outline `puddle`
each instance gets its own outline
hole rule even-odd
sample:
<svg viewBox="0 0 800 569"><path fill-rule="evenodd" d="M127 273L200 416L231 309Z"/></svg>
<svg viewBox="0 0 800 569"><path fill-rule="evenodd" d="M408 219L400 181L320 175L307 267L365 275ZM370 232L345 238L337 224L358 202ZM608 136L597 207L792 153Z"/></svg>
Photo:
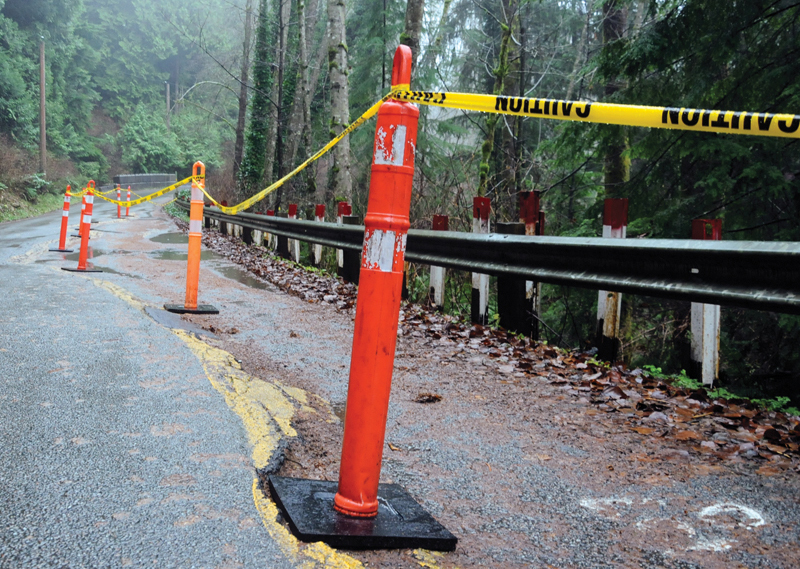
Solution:
<svg viewBox="0 0 800 569"><path fill-rule="evenodd" d="M172 313L165 310L150 307L146 307L145 312L158 323L170 329L180 329L200 335L216 337L214 334L187 320L183 320L179 314Z"/></svg>
<svg viewBox="0 0 800 569"><path fill-rule="evenodd" d="M172 244L188 244L188 235L181 233L166 233L164 234L160 234L150 238L151 241L159 243Z"/></svg>
<svg viewBox="0 0 800 569"><path fill-rule="evenodd" d="M236 267L225 267L215 269L225 277L245 285L252 288L263 290L267 289L268 285L265 283L252 276L248 273Z"/></svg>
<svg viewBox="0 0 800 569"><path fill-rule="evenodd" d="M90 247L87 252L89 260L106 254L106 252L101 250L94 250ZM64 259L71 261L79 261L79 251L75 251L75 252L65 255Z"/></svg>
<svg viewBox="0 0 800 569"><path fill-rule="evenodd" d="M143 277L139 275L136 275L118 271L107 267L95 265L94 268L101 270L106 273L114 274L123 276L135 279L142 279Z"/></svg>
<svg viewBox="0 0 800 569"><path fill-rule="evenodd" d="M173 251L161 251L152 256L154 258L160 260L171 260L184 261L188 260L188 253L184 253ZM212 251L202 251L200 258L202 260L215 260L224 259L224 257Z"/></svg>
<svg viewBox="0 0 800 569"><path fill-rule="evenodd" d="M336 403L332 403L331 406L334 414L339 418L343 424L345 420L346 408L346 402L338 402Z"/></svg>

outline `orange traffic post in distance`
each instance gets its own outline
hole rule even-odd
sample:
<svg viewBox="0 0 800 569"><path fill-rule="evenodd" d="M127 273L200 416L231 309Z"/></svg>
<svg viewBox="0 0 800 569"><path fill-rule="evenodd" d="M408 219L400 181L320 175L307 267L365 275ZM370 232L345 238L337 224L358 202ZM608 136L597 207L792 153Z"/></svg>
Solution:
<svg viewBox="0 0 800 569"><path fill-rule="evenodd" d="M127 195L126 218L130 215L130 209L131 193L131 189L130 185L128 186Z"/></svg>
<svg viewBox="0 0 800 569"><path fill-rule="evenodd" d="M322 541L336 547L357 549L406 548L453 551L458 540L422 508L403 488L396 484L379 484L398 325L413 176L419 109L412 103L389 99L378 110L376 132L361 262L339 481L307 480L270 475L268 479L271 494L296 536L303 541ZM391 86L409 88L412 60L411 49L401 44L395 53Z"/></svg>
<svg viewBox="0 0 800 569"><path fill-rule="evenodd" d="M205 176L205 167L203 163L198 161L193 166L188 243L188 250L185 305L169 304L164 305L166 310L174 313L209 314L218 314L219 310L211 305L197 305L198 294L204 202L204 196L203 192Z"/></svg>
<svg viewBox="0 0 800 569"><path fill-rule="evenodd" d="M82 218L81 233L81 243L79 255L79 260L77 268L70 268L62 267L62 270L77 272L103 272L102 270L94 268L87 268L88 249L89 235L92 221L94 192L95 184L91 179L88 185L89 189L86 195L86 206L84 214Z"/></svg>
<svg viewBox="0 0 800 569"><path fill-rule="evenodd" d="M62 218L60 232L59 243L58 248L50 249L50 251L63 252L71 252L74 250L66 248L66 242L71 195L71 186L67 184L67 187L64 198L64 202L62 212Z"/></svg>
<svg viewBox="0 0 800 569"><path fill-rule="evenodd" d="M79 218L78 233L70 235L73 237L82 237L83 222L83 218L85 213L86 203L86 196L85 192L82 196L81 211Z"/></svg>
<svg viewBox="0 0 800 569"><path fill-rule="evenodd" d="M122 185L118 184L117 191L117 202L121 202L121 186ZM118 203L117 206L117 219L121 218L121 203Z"/></svg>

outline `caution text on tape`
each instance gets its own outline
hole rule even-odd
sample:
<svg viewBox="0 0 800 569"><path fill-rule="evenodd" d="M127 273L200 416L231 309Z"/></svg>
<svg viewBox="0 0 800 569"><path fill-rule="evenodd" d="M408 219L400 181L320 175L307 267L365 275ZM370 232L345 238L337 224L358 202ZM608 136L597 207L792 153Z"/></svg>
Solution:
<svg viewBox="0 0 800 569"><path fill-rule="evenodd" d="M474 94L396 90L391 95L397 99L440 107L552 119L633 126L735 134L744 134L773 137L800 138L800 115L694 109L690 108L655 107L617 104Z"/></svg>

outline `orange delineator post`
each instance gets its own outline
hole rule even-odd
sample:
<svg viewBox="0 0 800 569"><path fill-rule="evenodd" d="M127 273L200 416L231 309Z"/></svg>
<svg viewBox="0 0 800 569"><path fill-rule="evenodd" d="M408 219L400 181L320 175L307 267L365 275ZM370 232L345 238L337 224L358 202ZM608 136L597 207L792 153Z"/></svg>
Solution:
<svg viewBox="0 0 800 569"><path fill-rule="evenodd" d="M66 249L66 242L71 195L71 186L67 184L67 187L64 198L64 202L62 212L62 217L59 242L58 248L54 249L50 249L50 251L65 252L72 252L72 249Z"/></svg>
<svg viewBox="0 0 800 569"><path fill-rule="evenodd" d="M130 212L131 191L131 187L129 186L128 185L127 196L126 217L128 217Z"/></svg>
<svg viewBox="0 0 800 569"><path fill-rule="evenodd" d="M78 233L71 236L82 237L83 221L83 217L85 212L86 202L86 196L85 192L82 196L81 211L79 218Z"/></svg>
<svg viewBox="0 0 800 569"><path fill-rule="evenodd" d="M188 237L188 252L185 302L183 306L179 305L165 304L165 309L171 312L180 313L218 314L219 310L209 305L198 305L197 299L198 295L204 205L204 196L203 192L205 175L205 165L199 161L193 165L190 211L190 217Z"/></svg>
<svg viewBox="0 0 800 569"><path fill-rule="evenodd" d="M117 191L117 201L120 202L121 200L121 186L122 185L118 184ZM118 219L121 218L121 203L117 203L117 215Z"/></svg>
<svg viewBox="0 0 800 569"><path fill-rule="evenodd" d="M375 517L378 512L378 491L399 316L405 252L414 167L414 159L419 111L414 104L389 99L381 105L378 114L360 275L338 491L334 499L334 509L344 514L356 517ZM411 74L411 50L406 46L400 46L395 54L392 76L392 86L408 88Z"/></svg>
<svg viewBox="0 0 800 569"><path fill-rule="evenodd" d="M62 270L77 272L102 272L102 270L94 268L87 268L88 248L89 235L91 227L93 208L93 203L95 184L93 180L90 180L88 185L89 189L86 195L86 208L82 217L81 230L81 242L78 265L76 269L62 267Z"/></svg>

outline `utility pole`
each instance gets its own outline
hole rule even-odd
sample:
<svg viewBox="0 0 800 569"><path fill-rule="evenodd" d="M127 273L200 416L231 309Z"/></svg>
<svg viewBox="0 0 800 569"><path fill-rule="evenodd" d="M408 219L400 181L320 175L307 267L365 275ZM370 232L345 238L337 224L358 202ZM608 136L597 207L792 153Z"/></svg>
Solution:
<svg viewBox="0 0 800 569"><path fill-rule="evenodd" d="M168 132L170 131L170 120L171 111L170 88L170 83L167 81L165 81L166 89L166 124Z"/></svg>
<svg viewBox="0 0 800 569"><path fill-rule="evenodd" d="M45 50L44 37L41 35L40 50L40 172L46 175L46 115L45 92Z"/></svg>

